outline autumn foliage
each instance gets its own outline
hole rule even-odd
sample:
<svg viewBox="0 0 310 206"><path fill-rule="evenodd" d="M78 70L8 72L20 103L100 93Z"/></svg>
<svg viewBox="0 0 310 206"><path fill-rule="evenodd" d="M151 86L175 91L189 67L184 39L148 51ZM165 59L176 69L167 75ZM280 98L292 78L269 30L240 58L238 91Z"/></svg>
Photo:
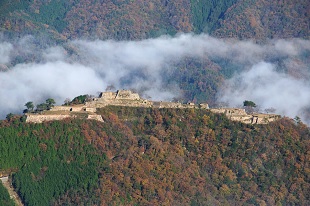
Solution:
<svg viewBox="0 0 310 206"><path fill-rule="evenodd" d="M263 205L309 205L309 154L310 148L309 139L310 135L309 128L302 124L286 118L267 125L247 125L237 122L231 122L225 116L198 109L165 109L108 107L100 110L105 122L77 120L38 124L11 123L10 127L4 120L0 131L2 148L9 139L12 144L22 138L24 140L19 149L28 155L17 156L13 162L1 161L2 169L16 167L20 170L13 175L13 182L22 196L23 201L38 201L32 198L42 198L54 205L73 204L118 205ZM31 191L48 189L54 192L54 196L44 197L44 193L40 193L41 197L27 194L32 186L36 187ZM54 174L60 179L66 176L67 185L63 186L53 178ZM6 155L5 150L1 150L1 156ZM17 155L12 150L8 155ZM5 133L14 135L12 136L2 135Z"/></svg>

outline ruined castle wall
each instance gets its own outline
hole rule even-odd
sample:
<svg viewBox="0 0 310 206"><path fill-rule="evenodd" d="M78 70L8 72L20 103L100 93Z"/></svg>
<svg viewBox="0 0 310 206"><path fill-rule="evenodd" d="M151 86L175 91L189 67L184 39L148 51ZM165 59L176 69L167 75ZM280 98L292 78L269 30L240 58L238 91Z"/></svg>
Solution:
<svg viewBox="0 0 310 206"><path fill-rule="evenodd" d="M202 103L198 105L201 107L199 108L204 109L209 109L209 105L206 103Z"/></svg>
<svg viewBox="0 0 310 206"><path fill-rule="evenodd" d="M85 110L86 112L90 112L95 113L96 112L96 108L92 107L86 107Z"/></svg>
<svg viewBox="0 0 310 206"><path fill-rule="evenodd" d="M26 121L26 122L31 123L40 123L48 121L61 120L68 118L74 118L77 116L73 115L41 115L38 114L34 115L25 115L27 116Z"/></svg>
<svg viewBox="0 0 310 206"><path fill-rule="evenodd" d="M210 109L211 112L218 113L222 113L228 115L247 115L247 112L246 114L245 109L233 108L214 108Z"/></svg>
<svg viewBox="0 0 310 206"><path fill-rule="evenodd" d="M102 92L99 97L99 98L104 99L115 99L116 97L116 93L114 92Z"/></svg>
<svg viewBox="0 0 310 206"><path fill-rule="evenodd" d="M248 124L266 124L274 121L280 118L280 116L279 115L269 114L247 114L244 109L234 108L217 108L215 109L210 109L211 112L218 113L222 113L226 115L228 119L235 121L239 121Z"/></svg>
<svg viewBox="0 0 310 206"><path fill-rule="evenodd" d="M280 115L268 114L255 114L257 115L253 115L254 121L253 119L253 124L267 124L274 121L278 120L280 117Z"/></svg>
<svg viewBox="0 0 310 206"><path fill-rule="evenodd" d="M66 106L55 106L51 108L50 111L70 111L70 107Z"/></svg>
<svg viewBox="0 0 310 206"><path fill-rule="evenodd" d="M233 121L238 121L248 124L252 124L253 122L253 116L251 115L232 115L227 117L229 118L229 119Z"/></svg>
<svg viewBox="0 0 310 206"><path fill-rule="evenodd" d="M86 106L56 106L52 107L49 111L55 112L58 111L73 111L77 112L80 111L84 111L85 107Z"/></svg>
<svg viewBox="0 0 310 206"><path fill-rule="evenodd" d="M97 109L110 105L115 106L140 107L167 108L179 108L183 109L188 108L193 108L210 109L207 103L203 103L198 106L197 107L194 103L184 104L176 102L155 102L143 99L140 98L139 94L133 92L129 90L119 90L116 92L102 92L99 97L100 98L95 98L91 101L87 102L83 105L69 106L55 106L49 111L43 114L27 115L27 119L26 122L33 122L40 123L44 121L48 121L59 120L67 118L77 118L76 114L80 118L95 119L95 120L103 122L102 116L95 114ZM273 121L277 120L281 116L270 114L247 114L245 109L233 108L213 108L209 110L214 113L221 113L226 115L230 120L237 121L249 124L266 124ZM76 113L69 113L74 112Z"/></svg>
<svg viewBox="0 0 310 206"><path fill-rule="evenodd" d="M171 102L153 102L153 107L158 108L183 108L183 105L181 103Z"/></svg>
<svg viewBox="0 0 310 206"><path fill-rule="evenodd" d="M129 90L118 90L117 92L116 99L126 99L135 100L139 100L140 98L139 94L137 93L133 93Z"/></svg>
<svg viewBox="0 0 310 206"><path fill-rule="evenodd" d="M101 115L88 115L87 119L90 119L102 122L104 122L104 121Z"/></svg>

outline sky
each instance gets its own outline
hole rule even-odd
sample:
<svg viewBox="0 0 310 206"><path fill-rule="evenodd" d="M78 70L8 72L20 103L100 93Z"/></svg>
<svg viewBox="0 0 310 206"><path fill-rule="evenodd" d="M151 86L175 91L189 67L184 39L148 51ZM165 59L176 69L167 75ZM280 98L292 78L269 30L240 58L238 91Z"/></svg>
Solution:
<svg viewBox="0 0 310 206"><path fill-rule="evenodd" d="M7 113L19 113L25 109L25 103L32 100L36 105L43 102L48 98L54 98L57 104L62 104L66 98L71 99L82 94L91 94L96 95L111 85L118 89L134 89L138 91L143 91L143 95L149 97L153 100L160 100L169 101L173 98L182 95L177 83L167 88L163 82L163 72L169 71L176 64L186 58L203 58L228 60L231 64L239 65L240 69L233 74L231 78L226 80L218 92L217 98L219 102L226 102L231 106L240 106L244 100L254 101L262 110L272 107L276 109L276 113L291 117L299 116L308 122L303 115L305 110L310 108L310 66L309 62L310 40L294 39L284 39L270 40L263 44L258 44L250 40L241 41L232 39L218 39L205 34L198 35L190 34L178 34L174 36L162 36L158 38L132 41L97 40L93 41L83 40L76 40L68 42L63 45L52 45L38 44L38 40L32 36L25 36L17 39L9 40L0 37L0 69L4 68L0 73L0 118L4 119ZM28 62L18 58L19 56L27 56Z"/></svg>

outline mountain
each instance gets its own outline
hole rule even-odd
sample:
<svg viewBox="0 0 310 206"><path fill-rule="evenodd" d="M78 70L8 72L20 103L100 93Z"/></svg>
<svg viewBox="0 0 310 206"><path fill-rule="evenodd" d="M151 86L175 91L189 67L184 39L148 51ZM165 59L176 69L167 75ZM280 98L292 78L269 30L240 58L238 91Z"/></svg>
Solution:
<svg viewBox="0 0 310 206"><path fill-rule="evenodd" d="M222 37L234 37L242 39L246 39L250 38L255 39L290 38L304 38L309 39L310 35L309 25L310 15L309 17L310 5L307 1L293 0L275 1L253 0L240 0L226 11L223 17L220 21L218 28L214 31L214 35Z"/></svg>
<svg viewBox="0 0 310 206"><path fill-rule="evenodd" d="M0 135L0 160L1 170L16 170L12 177L14 186L26 205L83 205L87 204L98 205L211 205L309 205L309 158L308 154L310 133L308 127L301 123L285 118L266 125L248 125L228 120L224 115L214 114L206 110L192 109L163 109L120 107L109 106L99 110L105 122L73 119L37 124L24 123L17 117L1 122Z"/></svg>
<svg viewBox="0 0 310 206"><path fill-rule="evenodd" d="M310 149L310 130L297 115L310 122L309 90L310 68L309 20L310 3L302 0L278 0L274 1L256 0L148 0L44 0L0 0L0 118L9 113L6 120L0 120L0 175L9 173L12 184L25 205L258 205L310 205L309 153ZM223 106L240 104L246 99L254 101L268 111L278 111L295 119L285 117L266 125L249 125L231 121L223 114L213 114L209 110L191 109L170 109L118 107L108 106L97 111L105 122L83 119L68 119L35 124L25 122L25 117L11 114L18 110L28 101L38 102L50 97L60 99L80 92L84 93L105 88L135 89L142 94L160 98L173 97L175 101L200 103L207 101L211 107L217 104ZM13 205L5 189L0 185L0 205Z"/></svg>
<svg viewBox="0 0 310 206"><path fill-rule="evenodd" d="M24 34L37 34L43 32L61 41L68 39L82 38L91 38L129 40L157 37L164 34L174 34L178 32L195 32L197 33L206 32L219 37L235 37L243 39L248 38L262 39L271 38L305 38L309 39L309 4L305 1L290 0L278 1L250 0L232 0L226 1L222 0L218 1L200 0L182 1L153 0L146 2L138 0L71 0L64 2L59 0L45 1L15 1L3 0L0 4L0 20L2 27L2 31L9 32L18 32Z"/></svg>

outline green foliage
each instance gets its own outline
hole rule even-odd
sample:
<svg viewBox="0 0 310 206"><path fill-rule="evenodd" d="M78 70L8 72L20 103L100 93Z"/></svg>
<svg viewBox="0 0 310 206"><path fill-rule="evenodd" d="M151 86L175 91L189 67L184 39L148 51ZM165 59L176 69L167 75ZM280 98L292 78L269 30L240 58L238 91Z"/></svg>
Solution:
<svg viewBox="0 0 310 206"><path fill-rule="evenodd" d="M86 198L97 200L93 189L98 187L98 177L99 169L106 167L105 162L105 158L101 152L97 152L92 146L85 142L77 122L73 123L55 122L47 125L37 124L24 124L0 128L0 142L1 156L0 160L1 170L16 168L20 170L13 175L13 184L20 195L23 202L29 205L49 205L53 201L70 190L82 189L83 193L94 193Z"/></svg>
<svg viewBox="0 0 310 206"><path fill-rule="evenodd" d="M86 102L89 97L88 95L80 95L76 97L69 103L74 105L75 104L82 104Z"/></svg>
<svg viewBox="0 0 310 206"><path fill-rule="evenodd" d="M51 98L48 98L46 101L47 109L51 109L54 105L55 104L56 104L55 100Z"/></svg>
<svg viewBox="0 0 310 206"><path fill-rule="evenodd" d="M10 121L14 118L14 114L10 113L6 115L6 119L9 121Z"/></svg>
<svg viewBox="0 0 310 206"><path fill-rule="evenodd" d="M159 205L167 201L175 205L182 203L197 205L234 204L238 205L242 202L257 205L262 203L271 204L283 202L290 204L308 204L305 198L297 200L297 194L309 189L309 185L294 186L295 193L288 192L295 179L299 177L301 182L305 182L307 178L302 168L306 161L304 152L310 135L307 127L301 125L298 129L293 121L285 119L268 125L246 125L241 123L228 121L224 115L216 115L203 110L190 109L186 110L174 109L161 109L110 107L100 110L105 119L105 131L111 142L114 136L117 143L115 148L110 148L113 153L120 154L113 158L111 173L115 174L121 172L122 177L131 179L127 184L123 184L123 178L118 179L118 175L114 176L113 182L118 184L120 197L104 195L107 201L117 204L123 201L128 193L142 194L139 200L146 203L154 201ZM175 188L170 191L175 197L170 199L160 195L167 193L167 188ZM293 159L298 155L300 162L288 161L286 153ZM202 181L199 186L193 182L198 179ZM142 183L145 181L152 182L152 186ZM296 142L292 143L292 134ZM296 162L300 170L295 167ZM205 191L201 188L210 188Z"/></svg>
<svg viewBox="0 0 310 206"><path fill-rule="evenodd" d="M256 107L256 104L252 101L246 100L243 102L243 106L246 107Z"/></svg>
<svg viewBox="0 0 310 206"><path fill-rule="evenodd" d="M179 85L182 90L184 99L187 101L193 101L196 103L207 102L211 105L215 104L216 94L218 89L224 79L222 75L215 71L215 66L209 63L207 63L208 61L193 59L188 59L176 65L177 67L172 74L163 75L164 81L168 82L168 85L171 81L172 83L179 82Z"/></svg>
<svg viewBox="0 0 310 206"><path fill-rule="evenodd" d="M7 190L2 184L0 181L0 205L7 206L15 206L15 204L13 200L11 199Z"/></svg>
<svg viewBox="0 0 310 206"><path fill-rule="evenodd" d="M34 106L33 102L28 102L23 106L26 106L28 111L31 111L29 112L33 111L34 107Z"/></svg>
<svg viewBox="0 0 310 206"><path fill-rule="evenodd" d="M9 13L14 11L17 10L22 10L27 9L31 1L32 0L25 0L21 1L17 0L1 0L0 3L0 17L6 17Z"/></svg>
<svg viewBox="0 0 310 206"><path fill-rule="evenodd" d="M70 9L70 3L66 1L54 0L47 3L43 3L40 7L39 9L39 13L35 13L32 17L36 22L40 22L53 26L58 32L62 32L65 27L67 26L67 22L65 20L65 15L68 9Z"/></svg>
<svg viewBox="0 0 310 206"><path fill-rule="evenodd" d="M48 109L48 104L44 103L40 103L42 104L38 104L36 108L36 111L40 111L38 112L43 111Z"/></svg>
<svg viewBox="0 0 310 206"><path fill-rule="evenodd" d="M217 26L219 26L219 22L220 20L223 16L226 10L235 3L238 1L236 0L191 0L191 11L192 9L193 22L196 32L200 33L203 32L207 32L209 33L216 29Z"/></svg>
<svg viewBox="0 0 310 206"><path fill-rule="evenodd" d="M106 122L70 120L39 124L9 124L6 120L0 123L0 156L0 170L17 169L12 182L26 205L44 205L48 204L67 205L164 205L225 205L259 204L274 205L282 203L289 205L308 205L309 180L307 175L309 158L307 154L310 136L309 128L301 123L297 124L292 120L284 119L265 125L248 125L228 120L225 115L214 114L204 109L167 109L116 107L104 107L98 111Z"/></svg>

